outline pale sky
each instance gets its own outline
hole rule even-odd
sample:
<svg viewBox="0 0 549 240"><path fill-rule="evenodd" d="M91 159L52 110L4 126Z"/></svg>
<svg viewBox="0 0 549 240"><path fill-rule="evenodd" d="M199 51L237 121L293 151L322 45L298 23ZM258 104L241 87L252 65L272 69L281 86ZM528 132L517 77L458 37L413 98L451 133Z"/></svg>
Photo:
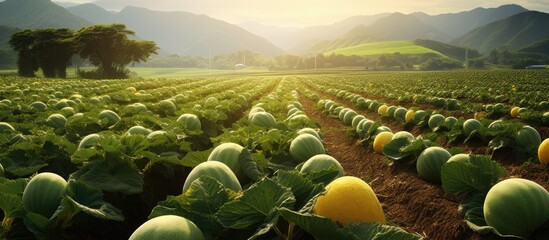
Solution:
<svg viewBox="0 0 549 240"><path fill-rule="evenodd" d="M520 5L528 9L545 12L549 12L549 0L529 0L515 1L493 0L380 0L249 0L129 0L54 0L54 1L79 3L96 2L102 2L109 5L112 10L120 10L123 6L130 5L144 7L154 10L169 11L185 11L197 14L203 14L232 23L238 23L246 21L252 21L264 24L282 26L304 26L330 24L355 15L369 15L387 12L397 12L408 13L421 11L432 15L443 13L466 11L479 7L489 8L512 3Z"/></svg>

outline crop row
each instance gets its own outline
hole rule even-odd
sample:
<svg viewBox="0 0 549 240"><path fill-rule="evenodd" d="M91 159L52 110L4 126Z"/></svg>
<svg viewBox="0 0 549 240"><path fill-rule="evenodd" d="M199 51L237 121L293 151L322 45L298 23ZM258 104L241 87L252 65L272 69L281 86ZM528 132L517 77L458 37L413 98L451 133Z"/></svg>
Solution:
<svg viewBox="0 0 549 240"><path fill-rule="evenodd" d="M485 234L491 232L500 235L514 236L522 238L543 238L547 219L547 211L546 207L531 211L526 209L532 205L548 205L549 195L543 187L532 181L524 179L513 178L498 182L504 173L504 168L486 156L463 154L455 148L451 150L454 154L443 148L437 146L436 137L431 134L427 134L416 137L407 131L401 131L393 134L391 129L354 111L328 99L320 99L316 93L308 92L308 97L318 101L317 107L323 110L328 114L340 120L346 125L364 142L373 147L374 152L383 154L390 159L396 162L405 162L416 166L416 170L419 177L429 182L440 183L447 194L461 196L462 202L460 208L468 225L475 231ZM531 147L540 152L546 151L540 144L540 140L531 140L539 137L539 133L529 127L521 127L518 133L513 133L516 143L520 148ZM420 120L414 113L402 108L400 112L394 111L389 115L387 105L380 105L379 116L389 116L402 122ZM439 124L448 119L436 114L428 118L422 116L421 120L433 130L444 125ZM490 128L505 128L503 121L497 121ZM349 97L356 103L358 98ZM510 213L510 204L515 210ZM529 134L534 133L538 135L533 137ZM524 198L525 194L533 197ZM337 95L343 98L350 96ZM521 144L523 140L528 144ZM548 159L543 158L542 163ZM540 154L539 158L544 157Z"/></svg>

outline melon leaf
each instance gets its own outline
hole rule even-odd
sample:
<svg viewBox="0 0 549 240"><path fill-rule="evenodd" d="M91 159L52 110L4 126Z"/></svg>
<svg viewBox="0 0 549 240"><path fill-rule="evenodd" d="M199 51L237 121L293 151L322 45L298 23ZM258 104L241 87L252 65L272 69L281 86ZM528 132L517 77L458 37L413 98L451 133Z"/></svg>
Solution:
<svg viewBox="0 0 549 240"><path fill-rule="evenodd" d="M176 215L184 217L190 220L200 228L206 239L213 239L224 229L214 216L221 206L235 197L234 192L225 189L219 181L207 176L203 176L193 182L188 190L184 193L178 196L170 196L164 201L159 202L149 215L149 219L164 215Z"/></svg>
<svg viewBox="0 0 549 240"><path fill-rule="evenodd" d="M282 186L270 179L263 179L244 191L241 197L222 206L220 210L216 215L217 219L224 227L232 229L244 229L256 226L256 233L250 238L253 239L271 230L277 223L280 215L277 209L282 207L293 208L295 204L296 200L290 189Z"/></svg>
<svg viewBox="0 0 549 240"><path fill-rule="evenodd" d="M470 155L469 161L449 161L443 165L441 172L442 185L446 193L456 195L469 192L488 192L491 187L498 182L500 176L504 174L505 170L496 162L491 160L489 157L485 156Z"/></svg>

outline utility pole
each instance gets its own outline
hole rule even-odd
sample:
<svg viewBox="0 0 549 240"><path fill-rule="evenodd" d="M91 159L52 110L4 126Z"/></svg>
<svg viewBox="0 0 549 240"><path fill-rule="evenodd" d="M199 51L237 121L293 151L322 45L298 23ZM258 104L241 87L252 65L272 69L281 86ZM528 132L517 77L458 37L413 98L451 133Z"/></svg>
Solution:
<svg viewBox="0 0 549 240"><path fill-rule="evenodd" d="M315 39L314 49L314 53L315 67L315 71L317 71L317 48L316 50L317 44L317 40Z"/></svg>
<svg viewBox="0 0 549 240"><path fill-rule="evenodd" d="M468 65L468 48L466 48L465 51L465 63L464 64L467 69Z"/></svg>
<svg viewBox="0 0 549 240"><path fill-rule="evenodd" d="M211 49L209 49L209 75L211 75L212 63L211 53Z"/></svg>

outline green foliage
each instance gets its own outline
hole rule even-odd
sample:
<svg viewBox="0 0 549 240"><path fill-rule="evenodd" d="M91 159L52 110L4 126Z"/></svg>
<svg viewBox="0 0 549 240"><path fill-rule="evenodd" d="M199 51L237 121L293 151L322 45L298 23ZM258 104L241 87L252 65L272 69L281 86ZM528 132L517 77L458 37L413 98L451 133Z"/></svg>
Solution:
<svg viewBox="0 0 549 240"><path fill-rule="evenodd" d="M141 62L147 60L151 54L155 54L158 48L154 42L150 41L140 41L128 39L128 35L134 35L134 32L128 29L122 24L113 24L109 25L95 25L83 28L77 31L75 35L75 42L80 48L79 54L82 58L89 59L90 62L98 67L98 71L102 74L102 78L126 78L125 66L131 63Z"/></svg>
<svg viewBox="0 0 549 240"><path fill-rule="evenodd" d="M40 67L45 77L50 78L66 78L66 68L72 56L77 51L72 40L73 32L68 29L40 29L38 30L25 30L15 33L11 38L9 42L11 46L18 54L18 60L19 72L21 76L34 76L34 72Z"/></svg>
<svg viewBox="0 0 549 240"><path fill-rule="evenodd" d="M485 156L470 155L466 157L456 158L457 155L451 158L443 165L441 173L442 185L446 193L456 195L467 193L481 192L486 193L492 186L498 182L500 176L504 174L505 170L496 162Z"/></svg>

